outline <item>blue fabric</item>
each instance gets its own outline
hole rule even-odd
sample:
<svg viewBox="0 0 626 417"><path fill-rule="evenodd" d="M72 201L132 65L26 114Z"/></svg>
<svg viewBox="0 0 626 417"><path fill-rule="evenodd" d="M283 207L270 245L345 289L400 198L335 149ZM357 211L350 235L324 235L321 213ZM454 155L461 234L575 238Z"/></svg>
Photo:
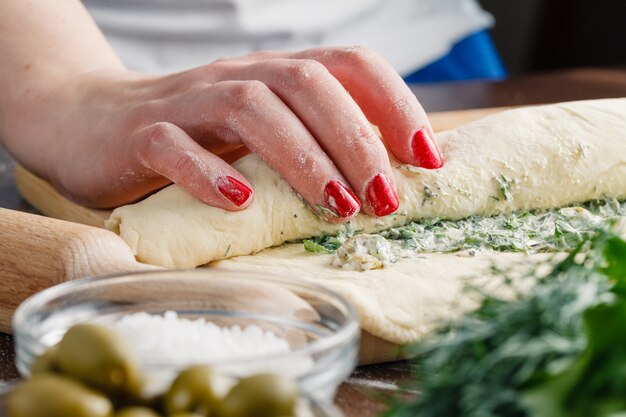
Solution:
<svg viewBox="0 0 626 417"><path fill-rule="evenodd" d="M409 75L404 78L407 83L427 83L462 80L483 79L502 79L507 75L499 55L487 31L485 30L473 34L461 40L453 46L449 54Z"/></svg>

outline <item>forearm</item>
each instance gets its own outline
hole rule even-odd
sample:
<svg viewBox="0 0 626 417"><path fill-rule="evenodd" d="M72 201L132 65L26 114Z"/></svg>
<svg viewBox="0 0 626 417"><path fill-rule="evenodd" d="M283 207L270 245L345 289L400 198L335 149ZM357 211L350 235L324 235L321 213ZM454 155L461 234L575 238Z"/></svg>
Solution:
<svg viewBox="0 0 626 417"><path fill-rule="evenodd" d="M79 0L2 0L0 4L0 93L0 141L13 153L21 156L41 144L38 138L24 139L23 126L35 123L46 123L41 119L42 113L50 110L41 108L40 104L43 98L51 91L57 91L64 83L81 75L106 68L124 69L120 61Z"/></svg>

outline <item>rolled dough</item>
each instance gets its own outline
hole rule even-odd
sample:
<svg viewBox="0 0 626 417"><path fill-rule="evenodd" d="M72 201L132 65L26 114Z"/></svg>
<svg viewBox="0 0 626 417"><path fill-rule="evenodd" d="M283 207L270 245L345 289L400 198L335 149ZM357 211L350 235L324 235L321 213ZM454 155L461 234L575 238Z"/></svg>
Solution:
<svg viewBox="0 0 626 417"><path fill-rule="evenodd" d="M357 230L376 231L423 218L462 218L472 215L488 215L530 208L552 208L596 198L626 198L626 98L566 103L507 111L437 135L445 161L444 167L434 171L396 164L394 171L401 204L397 213L381 219L360 215L349 226L332 225L320 220L277 174L255 156L247 156L236 163L236 167L251 181L255 191L255 199L249 208L240 212L229 212L203 205L175 184L139 203L115 209L106 226L117 232L131 246L139 261L171 267L193 267L211 262L210 267L258 271L319 280L322 284L341 293L355 304L360 314L363 328L372 334L398 344L414 341L428 332L443 319L454 317L475 304L471 298L460 296L465 277L474 276L496 290L499 284L488 268L494 263L504 267L518 260L541 259L545 256L528 257L522 254L484 254L474 257L462 257L451 254L426 254L403 259L387 268L362 272L340 270L330 266L330 255L307 254L301 244L290 244L255 253L288 241L337 232L347 226ZM218 262L213 261L253 253ZM507 193L502 188L503 180L507 185Z"/></svg>
<svg viewBox="0 0 626 417"><path fill-rule="evenodd" d="M626 98L565 103L506 111L437 135L445 163L440 170L428 170L396 164L394 173L401 203L397 212L384 218L375 218L360 214L348 227L368 232L377 231L423 218L462 218L471 215L489 215L523 209L560 207L575 202L604 197L626 198ZM255 191L254 201L248 209L238 212L230 212L205 205L175 184L138 203L115 209L105 226L118 233L129 245L139 261L169 267L193 267L233 256L250 254L289 241L325 234L333 234L347 226L329 224L318 218L280 176L253 154L237 161L236 166L251 182ZM507 181L510 195L505 196L500 189L503 178Z"/></svg>

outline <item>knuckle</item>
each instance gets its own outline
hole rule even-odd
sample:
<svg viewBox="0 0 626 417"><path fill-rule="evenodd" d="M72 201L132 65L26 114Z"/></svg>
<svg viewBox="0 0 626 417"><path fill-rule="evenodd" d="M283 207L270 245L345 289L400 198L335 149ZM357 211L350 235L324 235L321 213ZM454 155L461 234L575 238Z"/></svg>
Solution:
<svg viewBox="0 0 626 417"><path fill-rule="evenodd" d="M285 63L281 71L276 71L276 84L279 85L281 90L287 94L296 95L303 91L309 91L318 89L325 84L334 82L334 78L325 66L319 62L311 59L299 59Z"/></svg>
<svg viewBox="0 0 626 417"><path fill-rule="evenodd" d="M256 100L260 96L266 93L267 88L262 82L254 80L249 81L237 82L233 84L229 89L229 95L233 102L252 102Z"/></svg>
<svg viewBox="0 0 626 417"><path fill-rule="evenodd" d="M337 53L338 58L346 64L360 67L370 65L372 61L378 59L378 54L368 47L361 45L354 46L337 49Z"/></svg>
<svg viewBox="0 0 626 417"><path fill-rule="evenodd" d="M227 132L238 132L241 128L241 120L248 117L262 112L268 105L272 98L272 94L269 88L263 82L251 80L253 81L226 81L215 84L211 87L211 94L215 96L216 105L213 108L214 116L219 122L220 128Z"/></svg>
<svg viewBox="0 0 626 417"><path fill-rule="evenodd" d="M174 126L167 122L158 122L146 128L146 132L144 136L144 142L146 146L150 146L168 139L173 134Z"/></svg>
<svg viewBox="0 0 626 417"><path fill-rule="evenodd" d="M259 81L254 80L232 83L227 90L227 97L226 101L229 114L230 112L238 113L248 111L253 111L261 107L268 99L269 88L263 83Z"/></svg>
<svg viewBox="0 0 626 417"><path fill-rule="evenodd" d="M300 60L296 60L287 64L284 70L284 75L287 79L299 84L306 83L313 79L322 77L328 74L328 72L322 64L314 60L304 59Z"/></svg>
<svg viewBox="0 0 626 417"><path fill-rule="evenodd" d="M164 143L172 140L172 138L175 133L175 126L167 122L158 122L137 131L138 139L133 143L134 149L134 153L139 162L144 166L151 167L162 151Z"/></svg>

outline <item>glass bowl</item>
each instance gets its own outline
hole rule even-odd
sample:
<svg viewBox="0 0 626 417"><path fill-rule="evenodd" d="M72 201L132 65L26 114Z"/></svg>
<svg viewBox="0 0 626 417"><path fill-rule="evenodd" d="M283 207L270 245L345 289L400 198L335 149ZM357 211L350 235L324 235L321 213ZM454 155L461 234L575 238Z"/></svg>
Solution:
<svg viewBox="0 0 626 417"><path fill-rule="evenodd" d="M17 368L23 376L28 376L31 365L36 357L58 342L69 327L78 323L88 322L118 326L124 316L141 312L162 316L172 315L174 311L179 318L194 320L202 319L223 327L239 326L245 328L252 325L275 334L289 343L286 351L237 353L228 358L181 363L175 350L170 356L157 355L157 361L149 349L152 345L155 352L168 342L167 334L145 334L138 343L133 343L142 372L162 390L179 371L192 364L208 364L231 376L238 377L260 372L277 372L290 375L297 381L302 396L324 403L330 403L338 386L355 368L358 356L359 326L356 310L338 294L306 281L239 271L213 270L207 268L185 271L151 271L83 279L64 283L47 289L25 300L16 311L13 321ZM185 341L190 347L195 343Z"/></svg>

